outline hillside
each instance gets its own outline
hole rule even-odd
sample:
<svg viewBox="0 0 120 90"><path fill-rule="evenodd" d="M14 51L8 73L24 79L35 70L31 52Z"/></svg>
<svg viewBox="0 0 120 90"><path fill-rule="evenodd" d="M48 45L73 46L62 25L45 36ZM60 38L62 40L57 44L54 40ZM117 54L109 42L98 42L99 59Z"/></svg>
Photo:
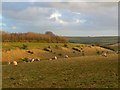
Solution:
<svg viewBox="0 0 120 90"><path fill-rule="evenodd" d="M57 56L59 58L64 58L65 55L68 55L70 57L75 57L86 56L97 55L101 55L103 51L104 52L107 52L108 54L115 53L115 52L108 49L103 48L98 46L87 45L83 44L65 43L45 43L47 44L41 43L25 43L15 42L13 43L3 43L2 50L2 60L4 61L19 60L21 58L39 58L44 60L49 59L55 56ZM32 54L28 53L27 51L30 51L34 53ZM26 48L24 47L25 45L26 47ZM76 50L77 48L79 50ZM76 49L74 49L75 47ZM46 50L47 49L49 50ZM52 51L49 51L50 50Z"/></svg>

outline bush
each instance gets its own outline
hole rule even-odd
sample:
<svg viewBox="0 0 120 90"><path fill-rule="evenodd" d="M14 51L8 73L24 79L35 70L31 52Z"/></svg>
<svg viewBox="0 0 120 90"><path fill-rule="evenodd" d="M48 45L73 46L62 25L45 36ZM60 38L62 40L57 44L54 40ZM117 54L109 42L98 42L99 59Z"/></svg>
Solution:
<svg viewBox="0 0 120 90"><path fill-rule="evenodd" d="M22 49L27 49L29 47L27 45L23 44L21 48Z"/></svg>
<svg viewBox="0 0 120 90"><path fill-rule="evenodd" d="M99 50L98 52L97 50L97 54L100 54Z"/></svg>
<svg viewBox="0 0 120 90"><path fill-rule="evenodd" d="M68 48L68 45L66 44L64 44L64 47Z"/></svg>

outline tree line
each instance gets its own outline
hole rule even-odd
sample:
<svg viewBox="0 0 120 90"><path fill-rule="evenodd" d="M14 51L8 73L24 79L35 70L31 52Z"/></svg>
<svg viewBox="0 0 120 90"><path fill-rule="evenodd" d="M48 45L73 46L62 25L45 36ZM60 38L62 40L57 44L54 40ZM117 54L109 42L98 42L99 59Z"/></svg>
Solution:
<svg viewBox="0 0 120 90"><path fill-rule="evenodd" d="M2 34L0 34L2 38L2 42L39 42L46 43L44 42L49 43L59 43L68 42L68 39L66 37L62 36L58 36L53 33L49 31L44 34L31 32L21 33L15 33L3 32L2 30Z"/></svg>

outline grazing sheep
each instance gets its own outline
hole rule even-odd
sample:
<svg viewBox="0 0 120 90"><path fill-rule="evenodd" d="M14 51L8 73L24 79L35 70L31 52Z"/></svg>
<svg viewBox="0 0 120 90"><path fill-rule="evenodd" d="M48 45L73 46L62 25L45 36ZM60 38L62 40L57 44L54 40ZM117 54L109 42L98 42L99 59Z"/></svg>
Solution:
<svg viewBox="0 0 120 90"><path fill-rule="evenodd" d="M31 62L32 60L32 58L29 58L25 61L27 62Z"/></svg>
<svg viewBox="0 0 120 90"><path fill-rule="evenodd" d="M57 60L57 56L55 56L54 59Z"/></svg>
<svg viewBox="0 0 120 90"><path fill-rule="evenodd" d="M58 59L56 55L54 58L50 59L51 60L57 60Z"/></svg>
<svg viewBox="0 0 120 90"><path fill-rule="evenodd" d="M103 52L105 53L102 53L102 56L107 57L107 53Z"/></svg>
<svg viewBox="0 0 120 90"><path fill-rule="evenodd" d="M48 48L44 48L44 50L49 52L53 52L52 49Z"/></svg>
<svg viewBox="0 0 120 90"><path fill-rule="evenodd" d="M18 65L17 61L13 61L13 65L17 66Z"/></svg>
<svg viewBox="0 0 120 90"><path fill-rule="evenodd" d="M65 58L68 58L68 55L65 55Z"/></svg>
<svg viewBox="0 0 120 90"><path fill-rule="evenodd" d="M36 59L31 59L31 62L34 62L35 60Z"/></svg>
<svg viewBox="0 0 120 90"><path fill-rule="evenodd" d="M40 61L40 59L36 59L33 61Z"/></svg>

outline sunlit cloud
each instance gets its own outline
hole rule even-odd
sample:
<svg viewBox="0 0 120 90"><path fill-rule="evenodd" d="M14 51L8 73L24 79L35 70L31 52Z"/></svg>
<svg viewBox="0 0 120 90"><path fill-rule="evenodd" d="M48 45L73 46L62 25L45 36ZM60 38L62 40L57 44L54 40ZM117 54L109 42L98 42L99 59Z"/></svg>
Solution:
<svg viewBox="0 0 120 90"><path fill-rule="evenodd" d="M56 12L52 13L48 19L53 20L54 20L59 23L63 24L67 24L68 23L59 18L62 17L62 13L61 15L57 10Z"/></svg>

